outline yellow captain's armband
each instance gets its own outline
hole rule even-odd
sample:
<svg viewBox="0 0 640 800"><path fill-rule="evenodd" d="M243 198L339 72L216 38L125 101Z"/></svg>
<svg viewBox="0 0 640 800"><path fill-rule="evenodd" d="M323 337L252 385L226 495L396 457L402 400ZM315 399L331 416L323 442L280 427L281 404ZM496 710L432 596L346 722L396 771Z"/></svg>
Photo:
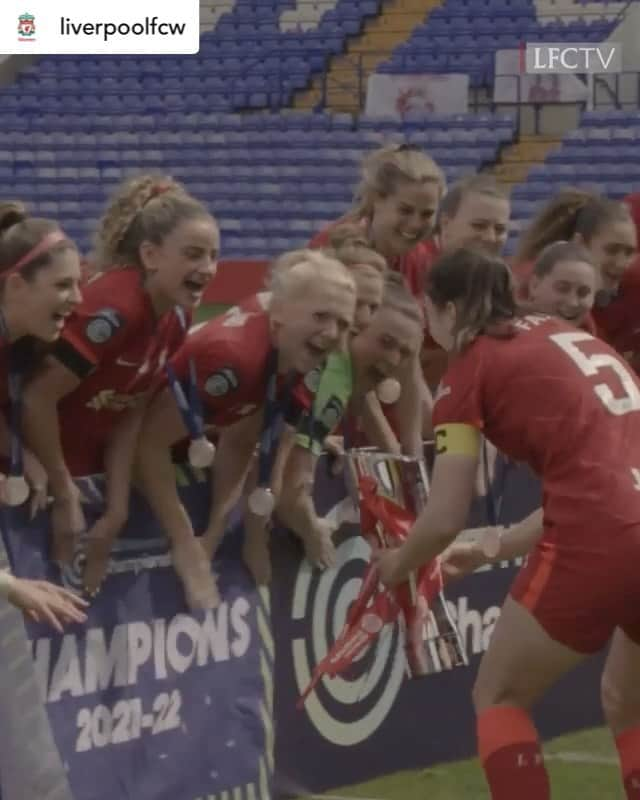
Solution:
<svg viewBox="0 0 640 800"><path fill-rule="evenodd" d="M435 427L435 451L437 455L447 454L460 455L477 456L480 451L481 434L479 430L471 425L456 423L449 423Z"/></svg>

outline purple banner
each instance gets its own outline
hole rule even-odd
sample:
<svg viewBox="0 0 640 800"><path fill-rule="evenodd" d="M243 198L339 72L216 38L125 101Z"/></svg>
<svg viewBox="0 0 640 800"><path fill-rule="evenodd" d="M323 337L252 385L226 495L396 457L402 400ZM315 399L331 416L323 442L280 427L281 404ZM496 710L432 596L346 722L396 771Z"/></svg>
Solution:
<svg viewBox="0 0 640 800"><path fill-rule="evenodd" d="M224 796L245 800L267 800L270 796L273 644L271 640L268 593L258 593L239 556L240 530L230 530L215 566L219 573L223 602L217 610L196 614L187 611L181 587L170 564L167 540L142 501L134 500L128 525L115 548L108 579L91 608L86 626L72 628L62 637L34 624L29 626L38 680L44 696L53 733L75 800L208 800ZM43 556L47 551L48 526L45 514L35 525L20 511L7 513L9 550L18 575L58 578ZM181 493L197 527L203 528L208 506L208 483L196 481L185 474ZM82 487L96 501L86 508L90 519L100 512L102 483L86 480Z"/></svg>

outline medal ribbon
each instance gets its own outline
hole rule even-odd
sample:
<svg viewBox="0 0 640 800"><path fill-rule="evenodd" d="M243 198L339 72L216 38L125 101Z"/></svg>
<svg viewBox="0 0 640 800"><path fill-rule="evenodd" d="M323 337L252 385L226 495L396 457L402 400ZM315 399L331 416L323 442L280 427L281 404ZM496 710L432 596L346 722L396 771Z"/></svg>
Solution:
<svg viewBox="0 0 640 800"><path fill-rule="evenodd" d="M278 390L278 351L273 347L267 358L265 369L265 398L261 432L259 441L258 464L258 479L257 488L267 490L270 486L271 476L275 462L278 440L281 434L286 413L290 403L292 386L297 377L297 373L291 373L286 376L282 390Z"/></svg>
<svg viewBox="0 0 640 800"><path fill-rule="evenodd" d="M203 408L198 388L196 370L194 362L191 357L188 362L188 374L186 382L186 391L169 363L165 364L165 372L167 376L170 388L181 415L186 428L192 441L197 441L205 437ZM175 311L185 334L188 334L186 316L182 308L176 307Z"/></svg>

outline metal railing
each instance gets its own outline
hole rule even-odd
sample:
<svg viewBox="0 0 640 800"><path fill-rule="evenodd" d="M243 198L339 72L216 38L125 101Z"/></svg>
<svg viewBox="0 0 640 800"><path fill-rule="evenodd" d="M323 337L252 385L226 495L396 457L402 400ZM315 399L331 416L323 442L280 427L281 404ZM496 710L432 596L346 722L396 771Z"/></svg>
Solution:
<svg viewBox="0 0 640 800"><path fill-rule="evenodd" d="M492 101L494 105L563 105L574 103L583 105L588 109L613 105L617 110L627 107L640 108L640 71L625 70L619 73L572 73L567 77L575 77L585 84L586 96L575 101L565 100L553 94L537 97L523 96L523 84L530 84L533 75L516 73L497 74L493 80L512 82L515 87L515 98L502 101ZM598 95L599 90L606 95L605 101ZM552 76L537 76L548 81ZM556 91L560 92L558 80ZM544 89L542 81L539 88ZM554 76L560 79L564 76Z"/></svg>

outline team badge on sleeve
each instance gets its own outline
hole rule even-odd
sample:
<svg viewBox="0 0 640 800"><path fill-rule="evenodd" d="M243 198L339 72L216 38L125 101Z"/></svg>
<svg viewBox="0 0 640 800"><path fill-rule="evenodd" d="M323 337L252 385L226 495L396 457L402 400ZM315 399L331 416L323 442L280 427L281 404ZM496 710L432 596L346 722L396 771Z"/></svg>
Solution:
<svg viewBox="0 0 640 800"><path fill-rule="evenodd" d="M105 308L93 314L86 326L86 336L93 344L102 344L106 342L115 334L122 324L122 320L118 312L113 309Z"/></svg>
<svg viewBox="0 0 640 800"><path fill-rule="evenodd" d="M221 397L238 388L239 382L236 373L230 368L225 368L212 374L205 382L205 390L211 397Z"/></svg>

